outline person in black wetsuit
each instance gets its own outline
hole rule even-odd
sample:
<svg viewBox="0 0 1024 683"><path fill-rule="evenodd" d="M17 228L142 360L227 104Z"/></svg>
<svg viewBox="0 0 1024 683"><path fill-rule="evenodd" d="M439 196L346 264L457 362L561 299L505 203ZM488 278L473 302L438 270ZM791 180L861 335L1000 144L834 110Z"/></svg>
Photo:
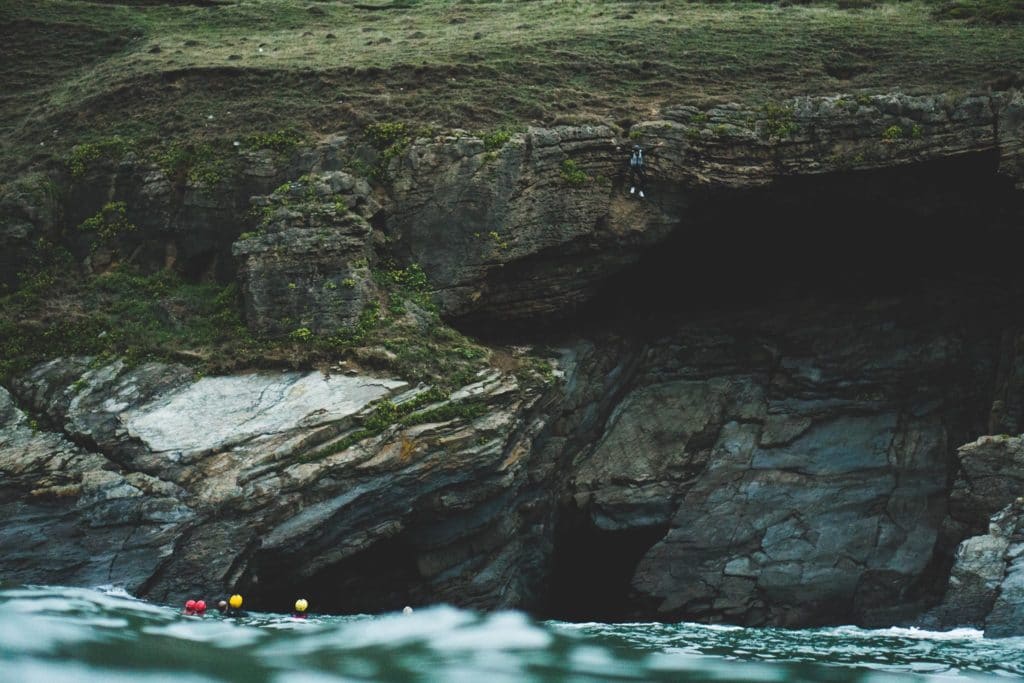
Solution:
<svg viewBox="0 0 1024 683"><path fill-rule="evenodd" d="M220 600L217 605L218 611L225 617L242 617L247 616L245 612L240 609L242 605L242 597L237 594L231 596L229 600Z"/></svg>
<svg viewBox="0 0 1024 683"><path fill-rule="evenodd" d="M642 199L645 198L646 182L646 173L644 151L641 145L633 145L631 156L629 160L630 178L630 188L629 192L630 196L637 196Z"/></svg>

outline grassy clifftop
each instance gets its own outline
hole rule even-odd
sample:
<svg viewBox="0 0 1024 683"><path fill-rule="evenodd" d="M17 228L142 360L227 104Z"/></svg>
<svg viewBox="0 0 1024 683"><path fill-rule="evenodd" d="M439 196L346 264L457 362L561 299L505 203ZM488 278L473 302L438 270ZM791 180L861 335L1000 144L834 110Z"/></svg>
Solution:
<svg viewBox="0 0 1024 683"><path fill-rule="evenodd" d="M304 133L335 131L387 118L478 130L506 123L553 123L560 119L598 117L623 123L652 116L663 103L762 102L799 94L861 91L973 89L1017 77L1024 68L1024 28L1014 22L1024 13L1018 0L949 3L840 1L811 4L648 2L545 0L526 2L431 0L235 0L87 2L79 0L40 0L0 3L0 152L9 173L31 161L65 155L74 144L117 133L145 145L174 138L219 137L292 128Z"/></svg>

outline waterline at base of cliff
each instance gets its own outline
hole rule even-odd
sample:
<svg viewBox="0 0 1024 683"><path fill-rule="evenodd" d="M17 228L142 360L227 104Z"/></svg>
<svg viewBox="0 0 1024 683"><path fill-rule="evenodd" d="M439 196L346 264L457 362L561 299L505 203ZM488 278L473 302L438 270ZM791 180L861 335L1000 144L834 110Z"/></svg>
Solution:
<svg viewBox="0 0 1024 683"><path fill-rule="evenodd" d="M1024 675L1021 639L983 639L981 632L966 628L944 633L898 628L871 630L849 627L796 630L746 628L691 624L537 622L514 610L485 614L443 606L418 608L411 614L316 616L301 621L282 615L255 612L241 619L183 617L176 608L136 600L119 591L48 587L0 589L0 659L5 675L20 681L234 681L287 683L293 681L500 681L641 681L722 680L852 681L865 682L963 679L983 680Z"/></svg>

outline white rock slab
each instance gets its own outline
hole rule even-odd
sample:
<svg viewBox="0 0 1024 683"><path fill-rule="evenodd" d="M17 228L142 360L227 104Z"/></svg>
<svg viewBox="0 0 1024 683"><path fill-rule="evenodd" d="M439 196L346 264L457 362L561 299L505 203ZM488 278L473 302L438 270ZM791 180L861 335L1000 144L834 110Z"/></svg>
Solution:
<svg viewBox="0 0 1024 683"><path fill-rule="evenodd" d="M308 373L254 374L203 378L140 407L125 412L121 417L129 434L140 439L154 452L169 452L185 455L223 449L261 435L274 434L298 428L307 428L339 419L357 412L371 402L406 386L405 382L365 377L340 375L327 377L318 372Z"/></svg>

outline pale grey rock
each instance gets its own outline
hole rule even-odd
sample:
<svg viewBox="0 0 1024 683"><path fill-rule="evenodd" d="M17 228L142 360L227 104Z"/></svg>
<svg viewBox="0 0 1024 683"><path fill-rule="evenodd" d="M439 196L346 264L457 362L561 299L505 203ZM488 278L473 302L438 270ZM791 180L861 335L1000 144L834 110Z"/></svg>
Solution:
<svg viewBox="0 0 1024 683"><path fill-rule="evenodd" d="M184 456L223 449L261 435L268 435L301 428L310 428L355 414L368 404L408 385L401 381L337 375L327 377L319 373L294 373L256 374L237 376L205 377L156 401L124 411L121 418L129 434L139 439L153 452L173 452Z"/></svg>
<svg viewBox="0 0 1024 683"><path fill-rule="evenodd" d="M964 625L984 628L986 637L1007 637L1024 635L1024 498L1019 498L992 516L987 534L972 537L963 541L957 549L946 592L941 604L922 617L922 623L930 627L947 628Z"/></svg>

